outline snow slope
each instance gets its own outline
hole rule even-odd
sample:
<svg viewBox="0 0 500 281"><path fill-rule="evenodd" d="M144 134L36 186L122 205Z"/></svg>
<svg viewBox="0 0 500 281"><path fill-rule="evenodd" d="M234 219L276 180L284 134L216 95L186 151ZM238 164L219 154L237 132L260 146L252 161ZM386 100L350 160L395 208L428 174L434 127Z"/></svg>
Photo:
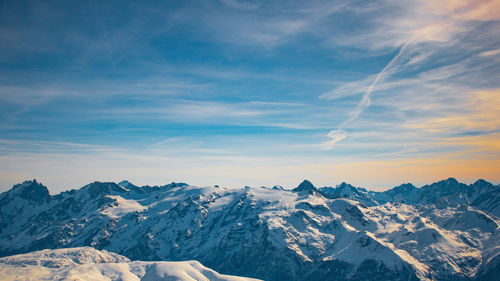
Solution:
<svg viewBox="0 0 500 281"><path fill-rule="evenodd" d="M125 257L105 251L100 251L90 247L73 248L52 250L46 250L0 258L0 280L72 280L102 281L101 280L125 281L152 280L209 280L232 281L257 280L253 279L219 274L196 261L170 262L153 262L131 261Z"/></svg>
<svg viewBox="0 0 500 281"><path fill-rule="evenodd" d="M78 189L51 196L45 187L35 181L27 181L0 195L0 256L31 252L36 250L88 246L115 252L135 260L196 260L221 273L272 280L482 280L500 271L500 216L498 205L491 195L499 194L500 187L481 181L468 185L449 179L419 188L406 184L384 192L373 192L344 183L336 187L317 188L306 180L293 190L277 188L251 188L197 187L173 183L163 186L149 186L139 187L128 182L114 183L95 182Z"/></svg>

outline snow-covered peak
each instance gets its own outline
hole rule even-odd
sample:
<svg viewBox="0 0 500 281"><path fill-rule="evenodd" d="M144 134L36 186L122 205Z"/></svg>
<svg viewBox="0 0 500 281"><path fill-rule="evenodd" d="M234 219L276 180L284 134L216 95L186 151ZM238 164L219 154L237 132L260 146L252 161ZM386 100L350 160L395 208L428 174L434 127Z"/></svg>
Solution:
<svg viewBox="0 0 500 281"><path fill-rule="evenodd" d="M21 266L26 266L30 265L35 266L40 266L50 268L61 268L65 267L85 264L108 263L112 263L131 262L128 258L105 250L101 251L95 249L91 247L81 247L79 248L70 248L50 250L46 249L46 250L37 251L26 254L21 254L0 258L0 265Z"/></svg>
<svg viewBox="0 0 500 281"><path fill-rule="evenodd" d="M319 189L322 194L326 197L331 199L340 198L344 198L357 201L366 205L371 206L378 205L378 203L370 197L368 192L362 188L358 188L344 182L334 187L336 188L330 187L323 187Z"/></svg>
<svg viewBox="0 0 500 281"><path fill-rule="evenodd" d="M420 189L427 190L438 191L449 192L453 192L467 187L467 185L460 183L454 178L448 178L448 179L435 182L429 185L424 186Z"/></svg>
<svg viewBox="0 0 500 281"><path fill-rule="evenodd" d="M275 185L271 188L274 190L285 190L283 186L277 185Z"/></svg>
<svg viewBox="0 0 500 281"><path fill-rule="evenodd" d="M360 195L360 192L358 192L357 188L348 183L342 182L341 184L336 187L336 189L341 197L345 197L350 196Z"/></svg>
<svg viewBox="0 0 500 281"><path fill-rule="evenodd" d="M136 187L138 187L127 180L122 180L122 181L118 183L118 185L124 188L129 189Z"/></svg>
<svg viewBox="0 0 500 281"><path fill-rule="evenodd" d="M196 261L168 262L153 262L131 261L125 257L111 252L97 250L90 247L73 248L52 250L44 250L31 253L0 258L0 280L7 280L112 280L116 281L149 280L206 280L231 281L258 280L254 279L220 274Z"/></svg>
<svg viewBox="0 0 500 281"><path fill-rule="evenodd" d="M163 186L164 188L168 188L177 187L190 186L186 183L178 182L170 182L172 183Z"/></svg>
<svg viewBox="0 0 500 281"><path fill-rule="evenodd" d="M14 185L12 189L8 193L12 196L19 196L19 197L30 201L39 203L48 201L51 197L48 190L49 189L34 179L30 181L25 181L22 183Z"/></svg>
<svg viewBox="0 0 500 281"><path fill-rule="evenodd" d="M483 182L471 185L466 185L447 180L419 188L406 184L384 192L371 192L346 184L318 189L308 181L301 183L294 191L268 188L229 188L209 186L200 187L177 184L149 187L127 188L111 183L92 183L80 189L53 196L48 203L33 204L19 197L0 205L0 256L47 248L75 247L85 245L118 253L133 259L148 260L198 260L216 271L271 280L303 280L305 275L310 280L323 280L331 278L332 274L340 278L358 280L458 280L472 278L495 269L496 261L500 260L498 243L500 232L500 188ZM0 195L3 199L10 191Z"/></svg>
<svg viewBox="0 0 500 281"><path fill-rule="evenodd" d="M409 183L405 183L395 187L392 189L393 193L397 193L408 194L412 192L417 189L413 184Z"/></svg>
<svg viewBox="0 0 500 281"><path fill-rule="evenodd" d="M309 181L308 180L304 180L303 182L299 184L300 185L292 190L294 192L295 192L312 194L318 191L316 187Z"/></svg>
<svg viewBox="0 0 500 281"><path fill-rule="evenodd" d="M96 181L82 188L85 192L86 191L89 196L93 198L106 195L118 193L124 193L128 190L127 189L115 183L111 182L100 182Z"/></svg>

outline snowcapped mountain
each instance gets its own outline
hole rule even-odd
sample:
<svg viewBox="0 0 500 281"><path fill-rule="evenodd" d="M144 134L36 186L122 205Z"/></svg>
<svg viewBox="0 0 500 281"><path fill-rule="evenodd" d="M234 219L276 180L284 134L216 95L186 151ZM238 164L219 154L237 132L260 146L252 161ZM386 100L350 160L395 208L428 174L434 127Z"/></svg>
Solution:
<svg viewBox="0 0 500 281"><path fill-rule="evenodd" d="M34 181L27 181L0 195L0 256L31 252L37 250L88 246L117 253L134 260L155 261L173 261L196 260L221 273L272 280L494 280L500 274L500 187L481 180L471 185L462 184L452 178L419 188L407 183L384 192L375 192L343 183L336 187L316 187L307 180L291 191L281 188L252 188L196 187L181 183L173 183L163 186L137 186L124 180L118 184L95 182L78 189L51 196L46 187Z"/></svg>
<svg viewBox="0 0 500 281"><path fill-rule="evenodd" d="M229 281L250 281L255 279L223 275L205 267L196 261L168 262L151 262L131 261L126 257L106 251L100 251L90 247L82 247L52 250L46 250L0 258L0 279L5 280L82 280L93 281L108 280L121 281L144 280L206 280Z"/></svg>

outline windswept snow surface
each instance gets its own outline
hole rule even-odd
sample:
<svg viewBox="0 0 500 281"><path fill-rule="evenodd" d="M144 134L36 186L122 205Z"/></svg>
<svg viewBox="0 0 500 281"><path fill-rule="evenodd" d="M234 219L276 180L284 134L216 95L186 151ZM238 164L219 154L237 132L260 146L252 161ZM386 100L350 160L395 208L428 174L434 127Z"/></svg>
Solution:
<svg viewBox="0 0 500 281"><path fill-rule="evenodd" d="M234 281L257 280L253 279L219 274L196 261L168 262L153 262L131 261L123 256L105 251L100 251L90 247L73 248L52 250L46 250L0 258L0 280L6 281L15 280L73 280L100 281L104 280L123 281L135 281L142 280L146 281L165 280L195 280L199 281L206 280Z"/></svg>
<svg viewBox="0 0 500 281"><path fill-rule="evenodd" d="M481 180L471 185L464 185L453 178L417 188L408 183L384 192L373 192L344 183L334 187L317 188L306 180L293 190L278 188L251 188L197 187L174 183L163 186L137 186L129 182L113 183L95 182L78 189L51 196L45 187L35 181L27 181L0 195L0 256L31 252L36 250L88 246L117 253L134 260L153 261L177 261L196 260L221 273L270 280L462 280L488 280L500 274L500 228L498 196L500 187ZM135 272L129 263L111 270L105 265L94 267L97 272L112 272L119 277L122 272Z"/></svg>

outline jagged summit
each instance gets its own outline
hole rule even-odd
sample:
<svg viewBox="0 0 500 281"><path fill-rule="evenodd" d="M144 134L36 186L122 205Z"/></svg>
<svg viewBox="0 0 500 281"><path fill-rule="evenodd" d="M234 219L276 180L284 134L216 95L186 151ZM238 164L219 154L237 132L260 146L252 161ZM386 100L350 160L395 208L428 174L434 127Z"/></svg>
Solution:
<svg viewBox="0 0 500 281"><path fill-rule="evenodd" d="M177 187L190 186L186 183L180 182L171 182L171 183L164 186L162 187L170 188L175 187Z"/></svg>
<svg viewBox="0 0 500 281"><path fill-rule="evenodd" d="M92 197L102 196L103 195L107 195L115 192L118 193L123 193L127 191L128 190L123 187L118 185L118 184L111 182L102 182L96 181L82 188L83 189Z"/></svg>
<svg viewBox="0 0 500 281"><path fill-rule="evenodd" d="M274 190L285 190L282 186L278 185L275 185L271 188Z"/></svg>
<svg viewBox="0 0 500 281"><path fill-rule="evenodd" d="M452 177L451 177L447 179L442 181L442 182L446 182L450 184L457 184L459 183L458 180Z"/></svg>
<svg viewBox="0 0 500 281"><path fill-rule="evenodd" d="M410 192L416 189L417 189L413 184L409 183L406 183L402 184L393 188L392 190L396 192Z"/></svg>
<svg viewBox="0 0 500 281"><path fill-rule="evenodd" d="M10 192L11 195L15 196L19 196L24 199L31 201L38 202L43 202L51 199L51 197L48 190L45 186L33 179L34 180L29 180L19 184L14 185Z"/></svg>
<svg viewBox="0 0 500 281"><path fill-rule="evenodd" d="M336 188L339 192L339 193L347 195L355 195L353 194L359 195L360 193L357 189L357 188L350 184L343 182L341 184L336 187Z"/></svg>
<svg viewBox="0 0 500 281"><path fill-rule="evenodd" d="M370 193L365 189L356 187L347 183L343 182L335 187L336 188L330 187L321 187L319 190L323 196L331 199L342 198L358 201L368 206L373 206L378 204L374 199L370 197Z"/></svg>
<svg viewBox="0 0 500 281"><path fill-rule="evenodd" d="M47 201L34 202L10 195L38 184L31 181L20 185L0 195L0 256L29 252L33 250L91 246L99 250L112 251L132 259L143 260L197 260L220 272L261 278L272 281L333 280L480 280L482 272L493 272L500 268L500 250L497 246L500 239L500 187L481 181L471 185L446 180L419 188L407 184L382 192L369 191L343 182L337 186L317 188L306 180L293 190L277 190L270 188L226 188L186 186L178 183L152 187L124 188L114 183L94 182L82 188L50 197Z"/></svg>
<svg viewBox="0 0 500 281"><path fill-rule="evenodd" d="M138 187L130 182L131 181L125 180L123 180L117 184L120 186L128 189L135 187Z"/></svg>
<svg viewBox="0 0 500 281"><path fill-rule="evenodd" d="M492 187L493 185L489 182L488 182L483 179L478 179L477 181L472 184L472 186L485 186Z"/></svg>
<svg viewBox="0 0 500 281"><path fill-rule="evenodd" d="M318 190L310 181L306 180L303 181L303 182L299 184L300 185L292 190L294 192L305 192L311 194L314 192L317 192Z"/></svg>

